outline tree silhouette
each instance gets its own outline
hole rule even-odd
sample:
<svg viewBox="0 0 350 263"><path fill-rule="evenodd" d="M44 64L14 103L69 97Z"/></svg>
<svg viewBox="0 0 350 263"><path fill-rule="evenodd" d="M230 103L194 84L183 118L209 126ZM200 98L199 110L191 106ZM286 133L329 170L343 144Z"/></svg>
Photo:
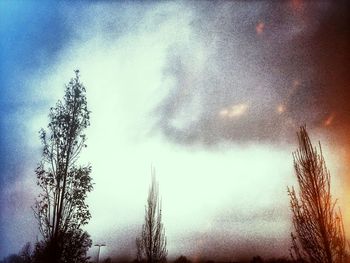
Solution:
<svg viewBox="0 0 350 263"><path fill-rule="evenodd" d="M157 182L156 182L154 169L152 167L152 183L150 187L148 196L147 203L145 210L145 222L142 227L141 237L136 238L137 258L138 262L145 261L148 263L155 263L166 262L167 253L165 231L161 220L162 216L161 202L159 200L159 187Z"/></svg>
<svg viewBox="0 0 350 263"><path fill-rule="evenodd" d="M187 258L186 256L181 255L181 256L177 258L174 262L175 263L190 263L192 262L188 259Z"/></svg>
<svg viewBox="0 0 350 263"><path fill-rule="evenodd" d="M251 263L262 263L265 261L259 256L254 256L250 262Z"/></svg>
<svg viewBox="0 0 350 263"><path fill-rule="evenodd" d="M36 245L36 258L43 262L87 262L86 253L91 244L88 234L80 228L87 223L91 216L85 201L88 192L92 191L92 186L90 174L91 170L91 165L78 166L77 161L82 150L86 145L86 137L83 130L89 126L89 111L87 107L86 90L79 78L79 71L75 70L75 76L66 87L63 101L59 100L55 106L50 109L48 130L40 130L40 136L43 147L42 158L36 170L37 182L42 191L35 203L34 212L39 224L39 229L44 239Z"/></svg>
<svg viewBox="0 0 350 263"><path fill-rule="evenodd" d="M19 255L22 259L23 263L31 263L32 261L32 253L33 255L32 247L30 242L27 242L20 252Z"/></svg>
<svg viewBox="0 0 350 263"><path fill-rule="evenodd" d="M341 263L345 261L345 246L346 244L341 212L335 210L336 201L332 201L331 190L331 178L324 159L320 142L318 149L312 145L305 127L301 127L298 133L299 148L293 154L295 174L299 185L298 195L293 187L288 189L293 217L293 222L295 230L295 234L292 233L292 243L291 256L301 262L324 263Z"/></svg>

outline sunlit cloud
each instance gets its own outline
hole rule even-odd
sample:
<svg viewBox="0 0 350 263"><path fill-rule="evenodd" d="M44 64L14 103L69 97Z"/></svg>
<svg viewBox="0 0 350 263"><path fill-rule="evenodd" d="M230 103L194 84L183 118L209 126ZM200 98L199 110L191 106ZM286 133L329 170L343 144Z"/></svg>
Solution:
<svg viewBox="0 0 350 263"><path fill-rule="evenodd" d="M247 112L248 108L248 104L246 103L239 103L241 104L234 105L228 108L226 108L220 111L219 114L220 116L225 117L233 118L237 118L243 115Z"/></svg>
<svg viewBox="0 0 350 263"><path fill-rule="evenodd" d="M325 127L332 125L333 122L335 118L335 114L333 113L331 113L324 121L324 126L327 126Z"/></svg>
<svg viewBox="0 0 350 263"><path fill-rule="evenodd" d="M260 22L256 25L256 33L259 35L263 33L265 28L265 23L261 22Z"/></svg>
<svg viewBox="0 0 350 263"><path fill-rule="evenodd" d="M301 11L301 10L303 7L303 1L305 0L290 0L290 4L294 12L295 11Z"/></svg>
<svg viewBox="0 0 350 263"><path fill-rule="evenodd" d="M280 114L284 113L286 110L286 109L285 105L281 104L277 106L277 112Z"/></svg>

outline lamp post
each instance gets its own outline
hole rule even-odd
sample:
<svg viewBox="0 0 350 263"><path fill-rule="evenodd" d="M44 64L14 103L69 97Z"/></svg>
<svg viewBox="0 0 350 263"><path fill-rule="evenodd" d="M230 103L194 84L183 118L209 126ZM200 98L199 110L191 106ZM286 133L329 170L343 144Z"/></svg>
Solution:
<svg viewBox="0 0 350 263"><path fill-rule="evenodd" d="M103 246L107 246L103 243L99 243L101 244L95 244L95 246L98 246L97 263L99 263L100 248Z"/></svg>

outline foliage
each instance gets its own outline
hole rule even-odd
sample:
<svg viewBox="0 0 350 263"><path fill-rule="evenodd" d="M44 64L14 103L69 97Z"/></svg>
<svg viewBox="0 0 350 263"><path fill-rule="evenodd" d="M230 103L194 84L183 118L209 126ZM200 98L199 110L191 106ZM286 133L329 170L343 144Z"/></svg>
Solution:
<svg viewBox="0 0 350 263"><path fill-rule="evenodd" d="M64 236L64 241L59 242L62 246L61 248L63 252L57 262L81 263L85 263L89 262L89 257L86 256L87 252L89 248L92 244L91 240L88 234L82 230L78 229L73 232L65 233ZM52 258L52 244L48 241L42 240L36 244L35 250L33 256L33 263L40 263L51 262Z"/></svg>
<svg viewBox="0 0 350 263"><path fill-rule="evenodd" d="M19 255L22 259L22 262L25 263L31 263L32 261L32 253L33 255L32 247L30 242L27 242L20 252Z"/></svg>
<svg viewBox="0 0 350 263"><path fill-rule="evenodd" d="M177 258L174 262L175 263L191 263L191 261L185 256L181 255L181 256Z"/></svg>
<svg viewBox="0 0 350 263"><path fill-rule="evenodd" d="M292 246L291 253L292 257L302 262L323 263L340 263L345 262L345 237L341 212L335 210L336 202L332 200L330 185L331 185L331 178L324 159L320 142L318 149L312 145L305 127L301 127L298 133L299 147L297 151L293 153L295 174L299 185L299 193L297 194L294 187L287 189L290 196L290 202L293 215L293 222L296 233L292 233Z"/></svg>
<svg viewBox="0 0 350 263"><path fill-rule="evenodd" d="M3 263L23 263L23 259L18 255L16 254L12 254L6 257L1 261L0 262Z"/></svg>
<svg viewBox="0 0 350 263"><path fill-rule="evenodd" d="M167 253L165 232L162 221L161 223L162 213L161 204L159 200L158 185L156 182L154 169L152 169L152 183L149 192L147 202L145 209L145 222L142 227L142 231L140 237L136 239L137 254L137 258L138 262L145 261L148 263L157 263L166 262Z"/></svg>
<svg viewBox="0 0 350 263"><path fill-rule="evenodd" d="M83 130L89 126L89 116L90 112L87 107L86 92L85 88L79 78L79 71L75 71L76 75L69 83L66 87L65 95L63 101L58 101L55 107L50 108L48 131L40 130L40 136L43 147L42 158L36 170L37 182L42 191L37 200L34 209L35 215L39 223L39 229L44 240L38 244L36 248L38 255L50 257L50 262L78 262L74 260L78 254L83 261L87 250L91 243L88 234L82 231L81 227L87 223L91 216L85 201L88 192L92 191L92 186L90 174L91 170L91 165L79 166L76 164L83 148L86 147L86 137ZM73 247L78 250L73 251Z"/></svg>
<svg viewBox="0 0 350 263"><path fill-rule="evenodd" d="M250 262L253 263L262 263L265 261L259 256L254 256Z"/></svg>
<svg viewBox="0 0 350 263"><path fill-rule="evenodd" d="M112 263L112 259L109 257L107 258L102 262L105 263Z"/></svg>
<svg viewBox="0 0 350 263"><path fill-rule="evenodd" d="M26 244L21 250L18 254L12 254L4 258L0 263L32 263L32 248L30 242L27 242Z"/></svg>

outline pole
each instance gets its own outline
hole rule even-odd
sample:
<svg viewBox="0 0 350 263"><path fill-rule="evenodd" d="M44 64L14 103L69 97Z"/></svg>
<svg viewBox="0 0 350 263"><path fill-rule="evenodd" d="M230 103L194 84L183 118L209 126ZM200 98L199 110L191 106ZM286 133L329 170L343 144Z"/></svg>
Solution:
<svg viewBox="0 0 350 263"><path fill-rule="evenodd" d="M99 263L100 248L103 246L107 246L106 245L101 243L102 244L95 244L95 246L98 246L97 263Z"/></svg>

